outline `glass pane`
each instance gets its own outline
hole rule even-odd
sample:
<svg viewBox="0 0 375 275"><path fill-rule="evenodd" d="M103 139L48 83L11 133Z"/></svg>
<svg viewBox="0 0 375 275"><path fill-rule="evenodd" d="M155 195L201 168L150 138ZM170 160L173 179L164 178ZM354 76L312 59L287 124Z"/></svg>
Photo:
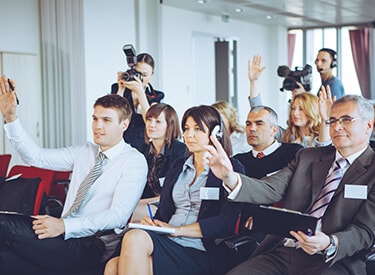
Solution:
<svg viewBox="0 0 375 275"><path fill-rule="evenodd" d="M288 33L295 34L295 41L294 52L292 61L292 65L290 69L294 70L294 69L297 65L298 67L303 65L303 34L302 30L292 30Z"/></svg>
<svg viewBox="0 0 375 275"><path fill-rule="evenodd" d="M336 28L327 28L323 30L323 47L326 48L330 48L336 51L337 47L337 33ZM316 52L319 50L318 48Z"/></svg>
<svg viewBox="0 0 375 275"><path fill-rule="evenodd" d="M350 42L349 35L349 28L342 28L342 48L340 54L341 56L342 80L346 95L347 94L356 94L361 95L357 74L355 70Z"/></svg>
<svg viewBox="0 0 375 275"><path fill-rule="evenodd" d="M321 29L312 29L306 31L306 63L312 66L313 68L312 94L317 94L319 90L321 83L320 75L319 74L316 70L315 64L315 60L317 55L318 50L322 48L323 46L323 30Z"/></svg>

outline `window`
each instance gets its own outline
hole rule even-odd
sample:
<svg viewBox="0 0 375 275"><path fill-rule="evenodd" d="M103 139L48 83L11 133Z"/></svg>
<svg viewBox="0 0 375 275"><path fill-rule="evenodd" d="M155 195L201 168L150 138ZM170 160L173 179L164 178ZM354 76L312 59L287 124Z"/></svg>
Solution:
<svg viewBox="0 0 375 275"><path fill-rule="evenodd" d="M290 30L289 33L295 35L295 42L292 63L292 69L297 66L302 67L306 64L313 66L313 75L312 92L317 94L321 81L319 74L315 68L315 60L318 50L324 47L333 49L338 52L338 66L333 70L333 74L339 78L340 78L344 86L346 94L361 94L357 76L354 66L352 55L351 46L349 38L349 27L341 28L327 28L305 29L307 30L300 29Z"/></svg>

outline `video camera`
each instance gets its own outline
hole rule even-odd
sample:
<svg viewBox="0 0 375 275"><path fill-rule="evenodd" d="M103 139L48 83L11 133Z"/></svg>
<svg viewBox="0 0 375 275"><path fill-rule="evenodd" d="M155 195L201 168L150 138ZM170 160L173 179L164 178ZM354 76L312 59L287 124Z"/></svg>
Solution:
<svg viewBox="0 0 375 275"><path fill-rule="evenodd" d="M126 82L135 80L135 75L141 82L142 80L142 73L138 71L134 68L137 63L137 57L136 52L132 44L127 44L123 46L123 50L126 56L127 65L131 68L126 71L127 72L122 73L122 79Z"/></svg>
<svg viewBox="0 0 375 275"><path fill-rule="evenodd" d="M279 77L285 77L282 87L281 86L280 91L288 90L291 91L299 87L296 82L297 82L301 83L306 91L310 91L311 90L312 78L312 67L308 64L306 64L305 67L295 67L295 71L291 71L288 66L279 66L277 72Z"/></svg>

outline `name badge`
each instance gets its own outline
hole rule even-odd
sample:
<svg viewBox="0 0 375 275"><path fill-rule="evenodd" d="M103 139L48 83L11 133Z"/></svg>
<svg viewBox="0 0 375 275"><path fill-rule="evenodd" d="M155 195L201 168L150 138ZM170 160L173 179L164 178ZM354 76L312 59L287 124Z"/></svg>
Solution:
<svg viewBox="0 0 375 275"><path fill-rule="evenodd" d="M200 199L203 200L219 200L219 188L217 187L201 187L200 190Z"/></svg>
<svg viewBox="0 0 375 275"><path fill-rule="evenodd" d="M366 185L345 185L344 192L344 198L353 199L367 199L367 194L368 186Z"/></svg>

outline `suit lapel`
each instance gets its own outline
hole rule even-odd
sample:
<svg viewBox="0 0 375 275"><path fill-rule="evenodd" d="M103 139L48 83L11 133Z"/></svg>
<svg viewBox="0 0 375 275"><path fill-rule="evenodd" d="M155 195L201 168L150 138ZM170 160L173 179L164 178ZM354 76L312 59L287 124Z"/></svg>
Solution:
<svg viewBox="0 0 375 275"><path fill-rule="evenodd" d="M334 150L331 154L321 157L319 160L312 163L312 185L311 202L309 208L310 210L310 208L315 201L319 194L326 180L327 175L335 156L335 152Z"/></svg>
<svg viewBox="0 0 375 275"><path fill-rule="evenodd" d="M367 168L370 164L374 156L374 152L369 146L351 165L346 172L341 182L334 195L335 197L343 191L346 184L359 184L355 182L358 180L357 179L367 172ZM364 182L361 184L365 185L368 184Z"/></svg>
<svg viewBox="0 0 375 275"><path fill-rule="evenodd" d="M205 187L215 187L220 188L221 181L212 174L211 169L208 174L207 181ZM201 207L199 213L199 217L204 217L205 213L209 208L212 203L212 201L210 200L202 200ZM222 195L220 191L220 196Z"/></svg>

